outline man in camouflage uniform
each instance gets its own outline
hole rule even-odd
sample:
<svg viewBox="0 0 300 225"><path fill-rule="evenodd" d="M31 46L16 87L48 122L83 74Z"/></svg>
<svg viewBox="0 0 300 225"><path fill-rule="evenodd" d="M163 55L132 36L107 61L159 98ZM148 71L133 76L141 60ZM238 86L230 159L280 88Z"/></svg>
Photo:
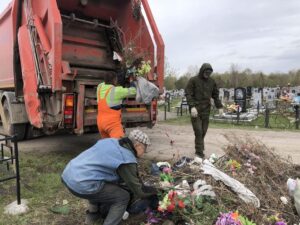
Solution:
<svg viewBox="0 0 300 225"><path fill-rule="evenodd" d="M195 136L195 145L196 155L204 159L204 138L206 134L208 128L209 122L209 117L211 105L211 98L215 99L214 100L215 106L219 109L221 114L223 105L219 99L219 91L214 80L210 77L213 71L212 67L209 63L204 63L201 67L198 75L191 78L188 83L185 90L187 100L190 110L191 116L191 120Z"/></svg>

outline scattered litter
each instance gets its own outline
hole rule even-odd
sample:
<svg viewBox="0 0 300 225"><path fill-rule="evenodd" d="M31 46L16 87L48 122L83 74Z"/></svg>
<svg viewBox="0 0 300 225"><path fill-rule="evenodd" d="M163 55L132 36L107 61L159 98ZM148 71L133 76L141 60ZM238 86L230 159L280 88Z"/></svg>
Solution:
<svg viewBox="0 0 300 225"><path fill-rule="evenodd" d="M283 197L280 197L281 202L286 205L288 203L288 199L286 197L282 196Z"/></svg>
<svg viewBox="0 0 300 225"><path fill-rule="evenodd" d="M218 159L219 157L214 153L210 155L209 160L210 162L214 164Z"/></svg>
<svg viewBox="0 0 300 225"><path fill-rule="evenodd" d="M64 199L62 203L63 205L67 205L69 202L68 201Z"/></svg>
<svg viewBox="0 0 300 225"><path fill-rule="evenodd" d="M190 187L187 181L186 180L182 180L182 181L179 185L175 186L175 189L181 189L190 190Z"/></svg>
<svg viewBox="0 0 300 225"><path fill-rule="evenodd" d="M189 163L193 161L193 159L183 156L181 159L174 164L174 168L180 168L187 165Z"/></svg>
<svg viewBox="0 0 300 225"><path fill-rule="evenodd" d="M125 211L122 217L122 220L127 220L129 217L129 213L126 211Z"/></svg>
<svg viewBox="0 0 300 225"><path fill-rule="evenodd" d="M300 177L300 167L282 158L269 149L265 145L247 139L243 140L235 138L233 139L228 139L230 144L224 149L225 154L214 162L197 157L193 159L183 156L176 161L164 162L159 162L156 166L154 171L159 172L159 176L154 176L153 169L150 176L149 167L142 170L141 174L143 178L160 190L159 197L159 206L158 211L151 211L147 216L147 225L156 224L161 224L167 220L172 221L173 224L205 224L205 222L216 225L218 220L223 225L235 223L225 223L224 217L234 215L238 215L238 225L250 225L261 224L276 225L299 224L299 218L295 210L296 206L296 201L291 201L288 197L289 191L292 198L296 194L297 181L290 179L286 184L286 180L290 177ZM218 218L218 214L221 210L230 213L222 213ZM138 167L145 167L147 164L140 163ZM185 223L181 222L188 218Z"/></svg>
<svg viewBox="0 0 300 225"><path fill-rule="evenodd" d="M246 203L252 203L255 207L259 208L260 206L260 202L258 198L248 189L241 183L238 181L219 170L212 164L207 160L204 160L203 164L201 168L202 169L204 174L214 176L212 177L216 180L221 180L223 183L232 188L232 190L236 192L241 199Z"/></svg>
<svg viewBox="0 0 300 225"><path fill-rule="evenodd" d="M195 157L193 161L193 163L200 164L198 165L202 164L203 160L203 159L199 157Z"/></svg>
<svg viewBox="0 0 300 225"><path fill-rule="evenodd" d="M296 180L289 178L288 178L287 182L287 186L289 193L289 194L292 198L296 189L296 185L297 186Z"/></svg>
<svg viewBox="0 0 300 225"><path fill-rule="evenodd" d="M299 216L300 216L300 181L298 178L296 181L296 185L293 196L294 198L295 203L295 207Z"/></svg>
<svg viewBox="0 0 300 225"><path fill-rule="evenodd" d="M157 162L156 164L159 168L161 171L162 171L164 167L172 168L171 167L171 166L169 162Z"/></svg>
<svg viewBox="0 0 300 225"><path fill-rule="evenodd" d="M205 185L201 186L199 189L195 189L192 194L198 197L201 196L208 196L212 198L213 199L217 198L216 197L216 195L211 185Z"/></svg>
<svg viewBox="0 0 300 225"><path fill-rule="evenodd" d="M189 194L191 190L189 185L187 181L185 180L182 181L182 182L174 187L178 194L179 195L184 195Z"/></svg>
<svg viewBox="0 0 300 225"><path fill-rule="evenodd" d="M200 180L195 181L193 185L193 189L196 190L200 188L202 186L207 184L205 180L204 180L198 179Z"/></svg>
<svg viewBox="0 0 300 225"><path fill-rule="evenodd" d="M52 212L58 214L66 215L69 214L70 210L69 206L65 205L61 206L60 205L56 205L50 208L51 213Z"/></svg>
<svg viewBox="0 0 300 225"><path fill-rule="evenodd" d="M300 180L297 178L296 180L289 178L287 181L287 185L289 193L290 196L294 198L295 206L296 209L299 216L300 216Z"/></svg>
<svg viewBox="0 0 300 225"><path fill-rule="evenodd" d="M156 163L152 163L151 166L151 175L156 176L158 176L160 173L159 165L158 167Z"/></svg>
<svg viewBox="0 0 300 225"><path fill-rule="evenodd" d="M122 58L117 52L113 51L113 60L115 60L121 62L123 59Z"/></svg>

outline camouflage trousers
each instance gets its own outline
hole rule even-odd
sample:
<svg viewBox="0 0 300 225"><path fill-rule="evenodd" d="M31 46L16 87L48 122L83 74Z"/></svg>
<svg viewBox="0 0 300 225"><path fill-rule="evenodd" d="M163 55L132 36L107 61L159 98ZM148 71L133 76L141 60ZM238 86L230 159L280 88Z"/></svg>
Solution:
<svg viewBox="0 0 300 225"><path fill-rule="evenodd" d="M194 132L195 138L195 152L198 156L203 157L204 157L204 138L207 132L209 123L209 116L205 116L199 115L195 118L192 118L191 116L191 121Z"/></svg>

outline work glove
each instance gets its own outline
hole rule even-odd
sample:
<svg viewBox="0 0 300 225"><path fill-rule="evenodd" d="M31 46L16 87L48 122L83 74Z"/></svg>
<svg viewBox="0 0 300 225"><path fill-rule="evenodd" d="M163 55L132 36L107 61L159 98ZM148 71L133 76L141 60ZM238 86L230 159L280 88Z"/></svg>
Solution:
<svg viewBox="0 0 300 225"><path fill-rule="evenodd" d="M194 119L195 118L198 116L198 112L196 108L194 107L192 107L191 111L191 115Z"/></svg>

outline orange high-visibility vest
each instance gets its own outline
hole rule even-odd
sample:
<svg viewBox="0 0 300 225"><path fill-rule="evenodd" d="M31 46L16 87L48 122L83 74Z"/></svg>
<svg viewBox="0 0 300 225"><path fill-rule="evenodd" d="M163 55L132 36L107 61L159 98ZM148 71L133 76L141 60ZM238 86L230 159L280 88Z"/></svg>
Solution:
<svg viewBox="0 0 300 225"><path fill-rule="evenodd" d="M101 88L103 87L100 87L97 94L98 96L98 107L97 124L99 132L100 132L101 138L120 138L124 136L124 133L121 121L121 110L122 109L118 110L111 109L108 105L106 101L106 98L110 91L111 91L112 87L109 88L106 92L104 98L101 98Z"/></svg>

